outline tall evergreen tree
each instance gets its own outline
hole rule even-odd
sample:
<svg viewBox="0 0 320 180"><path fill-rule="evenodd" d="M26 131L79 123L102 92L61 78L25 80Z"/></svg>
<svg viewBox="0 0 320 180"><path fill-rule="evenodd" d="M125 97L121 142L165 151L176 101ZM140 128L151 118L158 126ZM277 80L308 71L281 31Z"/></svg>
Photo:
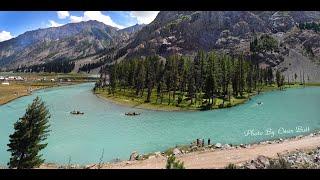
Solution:
<svg viewBox="0 0 320 180"><path fill-rule="evenodd" d="M143 90L145 85L145 65L143 60L142 60L138 62L138 66L137 69L138 67L136 78L136 84L135 82L136 88L136 96L139 96L139 93L142 98L143 94Z"/></svg>
<svg viewBox="0 0 320 180"><path fill-rule="evenodd" d="M110 90L109 88L110 94L111 92L114 96L116 90L117 82L117 63L116 63L110 67L110 69L111 67L109 76L110 86Z"/></svg>
<svg viewBox="0 0 320 180"><path fill-rule="evenodd" d="M15 132L9 136L9 142L8 147L9 147L8 151L11 152L11 156L10 160L8 164L9 168L28 169L38 167L44 162L44 160L39 152L47 146L47 143L42 143L47 138L49 131L49 121L48 121L50 117L49 112L44 103L39 97L36 97L31 105L29 105L24 116L17 121L14 125Z"/></svg>

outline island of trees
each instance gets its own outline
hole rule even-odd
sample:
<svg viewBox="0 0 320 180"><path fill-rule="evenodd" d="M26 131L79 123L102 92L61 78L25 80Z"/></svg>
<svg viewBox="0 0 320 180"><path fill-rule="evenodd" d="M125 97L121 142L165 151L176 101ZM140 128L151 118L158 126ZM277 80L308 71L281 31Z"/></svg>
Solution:
<svg viewBox="0 0 320 180"><path fill-rule="evenodd" d="M243 56L233 57L229 55L210 52L199 51L194 59L187 57L176 55L171 56L166 59L161 59L157 56L153 56L125 61L106 66L101 69L101 79L96 85L95 92L102 94L106 97L119 101L124 100L153 105L169 105L183 108L200 109L207 109L229 107L243 102L248 99L251 95L261 92L265 87L273 87L274 81L274 75L271 67L264 68L260 68L258 64L249 60L245 60ZM276 79L278 87L284 86L284 79L279 70L276 74Z"/></svg>

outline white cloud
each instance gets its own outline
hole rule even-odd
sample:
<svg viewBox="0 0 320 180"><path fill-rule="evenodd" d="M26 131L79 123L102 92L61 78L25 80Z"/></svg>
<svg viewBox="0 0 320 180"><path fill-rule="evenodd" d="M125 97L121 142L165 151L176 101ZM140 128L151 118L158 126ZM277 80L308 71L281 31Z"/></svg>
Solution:
<svg viewBox="0 0 320 180"><path fill-rule="evenodd" d="M64 25L59 23L58 23L52 20L49 20L49 23L51 23L47 26L52 27L58 27Z"/></svg>
<svg viewBox="0 0 320 180"><path fill-rule="evenodd" d="M83 16L70 16L70 21L75 23L76 22L84 21L95 20L104 23L104 24L119 28L119 29L123 29L125 27L123 26L118 24L113 21L110 17L110 16L105 15L100 12L102 11L85 11Z"/></svg>
<svg viewBox="0 0 320 180"><path fill-rule="evenodd" d="M70 21L73 23L75 23L83 21L83 17L75 16L71 15L70 17Z"/></svg>
<svg viewBox="0 0 320 180"><path fill-rule="evenodd" d="M67 11L57 11L58 18L60 19L64 19L70 16L69 12Z"/></svg>
<svg viewBox="0 0 320 180"><path fill-rule="evenodd" d="M160 11L131 11L130 13L131 17L132 17L136 18L139 24L148 24L152 22L156 17L159 12Z"/></svg>
<svg viewBox="0 0 320 180"><path fill-rule="evenodd" d="M0 42L8 40L14 37L15 36L12 36L10 32L5 31L1 31L0 34Z"/></svg>

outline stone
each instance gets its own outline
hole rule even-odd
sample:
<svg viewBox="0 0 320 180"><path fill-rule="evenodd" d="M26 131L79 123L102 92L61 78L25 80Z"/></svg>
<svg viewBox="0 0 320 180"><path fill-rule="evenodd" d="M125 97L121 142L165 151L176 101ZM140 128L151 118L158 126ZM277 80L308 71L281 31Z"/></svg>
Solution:
<svg viewBox="0 0 320 180"><path fill-rule="evenodd" d="M246 168L251 169L258 169L252 164L248 165L247 164Z"/></svg>
<svg viewBox="0 0 320 180"><path fill-rule="evenodd" d="M257 157L257 161L259 161L264 167L268 167L270 164L269 159L266 157L261 155Z"/></svg>
<svg viewBox="0 0 320 180"><path fill-rule="evenodd" d="M199 148L197 146L193 146L192 148L191 146L191 151L195 151Z"/></svg>
<svg viewBox="0 0 320 180"><path fill-rule="evenodd" d="M156 157L157 157L161 156L161 152L157 151L159 152L156 152L154 153Z"/></svg>
<svg viewBox="0 0 320 180"><path fill-rule="evenodd" d="M135 150L130 156L129 161L133 161L138 159L139 155Z"/></svg>
<svg viewBox="0 0 320 180"><path fill-rule="evenodd" d="M176 148L173 150L173 154L176 155L174 156L182 154L183 153L179 150L181 149Z"/></svg>
<svg viewBox="0 0 320 180"><path fill-rule="evenodd" d="M241 149L242 148L246 148L247 147L243 144L240 144Z"/></svg>
<svg viewBox="0 0 320 180"><path fill-rule="evenodd" d="M215 146L217 148L221 148L222 146L222 144L220 143L216 143Z"/></svg>
<svg viewBox="0 0 320 180"><path fill-rule="evenodd" d="M230 149L232 147L228 144L225 144L221 147L225 149Z"/></svg>
<svg viewBox="0 0 320 180"><path fill-rule="evenodd" d="M152 155L147 158L149 159L153 159L157 157L154 155Z"/></svg>

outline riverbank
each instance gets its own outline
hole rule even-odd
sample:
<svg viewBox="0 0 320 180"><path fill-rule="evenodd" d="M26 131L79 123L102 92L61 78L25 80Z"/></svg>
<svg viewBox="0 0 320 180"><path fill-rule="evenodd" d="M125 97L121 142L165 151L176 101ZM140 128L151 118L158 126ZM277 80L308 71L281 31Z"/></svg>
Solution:
<svg viewBox="0 0 320 180"><path fill-rule="evenodd" d="M0 84L0 105L8 103L18 98L25 96L31 95L35 91L47 88L57 87L60 86L73 85L81 83L88 82L87 76L74 74L66 74L46 73L42 73L38 74L32 73L9 73L4 74L8 76L10 75L19 76L25 79L21 81L9 81L9 85Z"/></svg>
<svg viewBox="0 0 320 180"><path fill-rule="evenodd" d="M282 139L271 141L260 142L255 144L240 145L236 146L215 144L210 146L202 147L198 148L191 152L190 152L177 148L172 151L177 154L176 156L178 160L183 161L186 168L194 169L203 168L207 169L216 168L225 168L228 164L233 164L240 166L247 162L256 158L261 155L271 158L277 158L279 154L286 154L290 152L294 152L298 150L303 151L307 151L315 148L320 147L320 131L306 136L298 136L293 138L287 139ZM129 169L163 169L166 163L167 155L153 155L144 160L138 161L129 161L117 163L109 164L104 164L101 168L122 169L120 168Z"/></svg>
<svg viewBox="0 0 320 180"><path fill-rule="evenodd" d="M124 106L132 108L151 110L160 111L197 111L215 109L230 108L238 105L243 104L250 100L252 97L266 92L280 90L276 85L265 86L259 91L261 92L254 91L251 93L244 93L243 97L238 97L236 98L232 96L229 101L225 100L224 104L222 98L216 98L215 104L212 108L208 108L201 106L201 102L196 103L193 105L187 104L187 102L184 102L178 105L178 104L173 103L169 105L167 104L168 99L164 98L164 103L160 104L161 103L156 103L156 95L151 96L151 103L145 103L145 97L139 97L131 96L132 92L128 91L118 91L115 95L109 94L108 90L100 88L96 89L94 92L95 95L100 98L118 105ZM285 85L283 89L290 88L296 88L303 87L303 85L295 84L293 85ZM320 83L314 83L312 84L306 84L306 86L320 86ZM152 93L155 94L157 93Z"/></svg>
<svg viewBox="0 0 320 180"><path fill-rule="evenodd" d="M73 164L67 165L59 165L52 163L45 163L38 168L43 169L71 168L80 169L164 169L166 164L167 159L170 154L175 154L176 158L184 163L186 169L222 169L231 164L238 166L236 167L250 168L252 160L263 157L276 159L280 156L284 156L290 159L294 153L302 153L308 154L309 151L316 150L320 147L320 131L304 136L301 135L286 139L279 139L271 141L265 141L252 144L243 144L235 146L217 143L216 144L202 147L190 147L189 151L184 147L172 148L171 153L168 151L151 153L147 155L138 155L137 153L133 153L130 158L135 157L138 159L141 158L141 160L132 159L127 161L113 162L105 162L90 164L83 166ZM255 169L255 167L251 167L251 169Z"/></svg>

